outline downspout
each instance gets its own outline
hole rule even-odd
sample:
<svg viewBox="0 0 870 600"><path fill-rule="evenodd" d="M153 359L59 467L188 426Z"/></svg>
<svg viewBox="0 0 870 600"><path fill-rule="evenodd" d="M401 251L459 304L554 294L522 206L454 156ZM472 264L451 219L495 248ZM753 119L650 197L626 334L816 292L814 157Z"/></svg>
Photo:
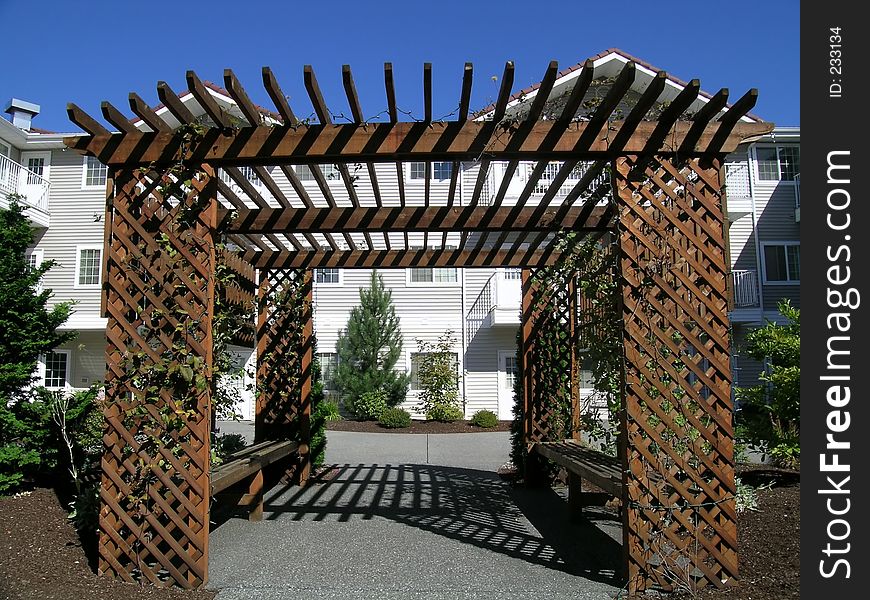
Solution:
<svg viewBox="0 0 870 600"><path fill-rule="evenodd" d="M759 237L756 203L754 175L756 159L756 143L753 142L748 148L749 186L752 216L752 226L756 255L757 291L760 311L763 319L764 310L763 301L762 270L761 267L762 254L761 256L761 245Z"/></svg>
<svg viewBox="0 0 870 600"><path fill-rule="evenodd" d="M466 386L467 372L467 348L466 339L467 335L466 314L466 268L461 268L461 336L462 358L462 371L461 388L463 411L465 413L467 405ZM464 205L462 190L462 163L460 163L458 181L460 205Z"/></svg>

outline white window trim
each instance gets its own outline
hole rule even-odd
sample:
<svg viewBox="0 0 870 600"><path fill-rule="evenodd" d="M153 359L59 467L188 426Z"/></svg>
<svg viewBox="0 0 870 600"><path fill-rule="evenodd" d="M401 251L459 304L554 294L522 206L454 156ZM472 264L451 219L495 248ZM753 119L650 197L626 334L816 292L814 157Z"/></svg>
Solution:
<svg viewBox="0 0 870 600"><path fill-rule="evenodd" d="M429 267L408 267L406 270L406 287L430 287L432 286L440 288L446 288L461 287L461 280L459 270L457 267L430 267L433 268L452 268L456 269L456 280L452 282L440 282L436 281L426 282L412 281L411 273L413 268L431 268Z"/></svg>
<svg viewBox="0 0 870 600"><path fill-rule="evenodd" d="M20 163L26 170L28 167L28 161L32 158L43 158L44 160L42 178L46 181L51 181L50 176L51 158L52 154L51 151L21 151L19 159Z"/></svg>
<svg viewBox="0 0 870 600"><path fill-rule="evenodd" d="M96 289L100 287L102 283L102 264L103 258L102 254L103 250L103 245L77 245L75 252L75 262L74 289ZM79 284L81 250L98 250L100 255L100 267L98 271L98 282L95 284Z"/></svg>
<svg viewBox="0 0 870 600"><path fill-rule="evenodd" d="M42 354L39 355L37 368L40 385L50 390L68 390L72 388L70 381L71 377L71 369L72 365L71 360L71 350L65 349L53 349L52 353L62 354L66 354L66 365L65 382L64 386L58 387L53 386L51 387L46 386L46 376L47 372L46 355Z"/></svg>
<svg viewBox="0 0 870 600"><path fill-rule="evenodd" d="M44 249L40 248L34 248L28 251L26 256L29 264L31 257L36 257L36 259L34 267L37 268L41 266L44 261ZM37 285L36 290L37 293L41 293L43 290L43 286L41 278Z"/></svg>
<svg viewBox="0 0 870 600"><path fill-rule="evenodd" d="M775 186L780 184L795 185L796 181L782 178L782 172L779 160L779 149L785 147L787 144L762 143L760 144L754 144L751 149L752 161L752 166L754 178L754 183L761 185L768 185ZM761 178L759 170L759 161L757 157L757 151L760 147L766 149L773 148L777 150L777 166L779 179L774 180ZM792 143L787 146L796 146ZM797 145L799 153L799 147Z"/></svg>
<svg viewBox="0 0 870 600"><path fill-rule="evenodd" d="M81 181L81 189L86 190L105 190L108 180L108 168L106 176L107 181L102 184L87 185L88 161L89 156L83 156L82 174Z"/></svg>
<svg viewBox="0 0 870 600"><path fill-rule="evenodd" d="M406 354L406 370L405 372L408 376L408 395L418 396L422 390L411 388L412 355L419 354L427 354L427 352L421 352L417 349L407 349ZM462 353L455 347L449 351L456 356L456 372L459 377L459 397L463 399L463 389L462 382L464 375L464 364L462 360Z"/></svg>
<svg viewBox="0 0 870 600"><path fill-rule="evenodd" d="M314 284L319 287L339 287L344 285L344 269L340 268L337 268L338 274L338 282L318 282L316 278L316 272L322 269L316 267L314 277Z"/></svg>
<svg viewBox="0 0 870 600"><path fill-rule="evenodd" d="M777 280L769 281L767 277L766 268L766 247L771 246L801 246L800 242L795 240L788 241L761 241L761 255L760 259L762 274L762 283L766 285L787 286L800 286L800 280L795 280L785 281Z"/></svg>
<svg viewBox="0 0 870 600"><path fill-rule="evenodd" d="M440 179L435 177L435 163L438 162L451 163L454 161L429 161L428 168L427 177L419 178L412 178L411 173L411 163L426 163L426 161L409 161L403 163L405 179L406 183L415 184L424 184L427 180L431 183L438 184L449 184L451 178Z"/></svg>

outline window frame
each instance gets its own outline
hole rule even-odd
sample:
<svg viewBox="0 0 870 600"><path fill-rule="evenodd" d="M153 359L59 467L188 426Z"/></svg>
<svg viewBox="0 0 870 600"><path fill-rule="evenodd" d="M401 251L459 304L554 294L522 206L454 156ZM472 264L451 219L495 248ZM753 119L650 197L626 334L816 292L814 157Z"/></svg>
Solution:
<svg viewBox="0 0 870 600"><path fill-rule="evenodd" d="M38 376L42 387L51 390L67 390L72 388L71 379L71 350L67 349L55 349L47 353L39 355L38 364ZM62 354L66 356L64 379L64 386L51 386L47 385L47 376L48 354Z"/></svg>
<svg viewBox="0 0 870 600"><path fill-rule="evenodd" d="M453 172L453 161L432 161L428 163L425 161L411 161L406 163L406 181L413 183L423 183L427 180L437 183L448 182L451 180ZM450 173L447 177L436 177L436 165L448 165ZM415 171L418 165L422 165L423 169L422 176L415 176Z"/></svg>
<svg viewBox="0 0 870 600"><path fill-rule="evenodd" d="M318 286L328 286L335 287L342 286L344 282L343 273L344 269L336 267L334 268L314 268L314 283ZM318 274L324 271L332 271L332 270L336 271L338 276L338 281L334 282L328 281L318 281Z"/></svg>
<svg viewBox="0 0 870 600"><path fill-rule="evenodd" d="M408 393L418 394L423 390L418 387L414 388L414 357L416 356L432 354L436 354L439 352L421 352L414 350L409 350L407 357L407 373L409 378L408 381ZM459 352L451 350L449 353L454 357L454 362L455 370L458 380L461 381L460 377L461 375L459 357ZM461 382L458 385L458 390L461 396L462 389L461 386Z"/></svg>
<svg viewBox="0 0 870 600"><path fill-rule="evenodd" d="M101 245L88 244L90 245L76 245L75 256L75 264L74 289L96 289L100 287L102 283L102 258L103 246ZM81 269L81 252L84 250L97 250L99 258L97 264L98 268L97 275L97 283L80 283Z"/></svg>
<svg viewBox="0 0 870 600"><path fill-rule="evenodd" d="M44 261L44 249L40 248L32 248L25 253L29 268L38 269ZM41 277L36 287L36 293L38 294L43 291L43 286L42 279ZM34 265L30 262L35 258Z"/></svg>
<svg viewBox="0 0 870 600"><path fill-rule="evenodd" d="M105 189L108 181L108 169L107 165L103 165L96 157L88 156L83 156L83 162L81 188L88 190ZM100 184L88 184L88 175L89 167L92 162L100 164L105 171L105 180Z"/></svg>
<svg viewBox="0 0 870 600"><path fill-rule="evenodd" d="M461 286L459 270L457 267L410 267L406 269L406 286L411 287L436 286L439 287L457 287ZM455 281L435 281L434 269L452 269L455 274ZM412 274L416 270L427 270L432 271L432 281L414 281Z"/></svg>
<svg viewBox="0 0 870 600"><path fill-rule="evenodd" d="M334 379L338 365L338 354L335 350L331 352L317 352L316 357L320 366L321 378L324 390L333 392L337 391L337 388L329 384L334 384ZM327 378L323 360L323 356L330 356L334 357L334 364L332 378Z"/></svg>
<svg viewBox="0 0 870 600"><path fill-rule="evenodd" d="M342 178L341 173L335 164L324 163L318 165L327 183L335 182L342 183ZM311 169L313 165L303 164L293 166L293 170L298 178L303 184L308 183L312 183L317 184L317 179L315 178Z"/></svg>
<svg viewBox="0 0 870 600"><path fill-rule="evenodd" d="M768 280L766 253L768 247L774 247L781 246L785 248L786 264L786 275L789 276L789 262L788 247L795 246L799 249L801 245L799 241L790 240L792 241L761 241L761 257L762 283L766 285L783 285L796 286L800 285L800 262L798 262L798 279L776 280Z"/></svg>
<svg viewBox="0 0 870 600"><path fill-rule="evenodd" d="M752 149L752 158L755 180L761 184L776 184L783 183L795 185L795 178L784 179L783 175L781 151L786 150L796 150L798 154L798 164L800 156L800 145L794 144L757 144ZM761 176L760 161L758 155L758 150L769 150L772 149L776 152L777 179L764 178ZM794 176L800 175L799 164Z"/></svg>

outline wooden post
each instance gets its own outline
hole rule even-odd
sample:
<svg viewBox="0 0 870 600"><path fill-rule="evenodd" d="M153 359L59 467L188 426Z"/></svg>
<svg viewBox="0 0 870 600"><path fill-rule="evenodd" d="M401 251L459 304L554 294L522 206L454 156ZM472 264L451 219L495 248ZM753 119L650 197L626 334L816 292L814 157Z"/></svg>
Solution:
<svg viewBox="0 0 870 600"><path fill-rule="evenodd" d="M302 322L302 335L300 352L301 358L301 382L299 416L299 461L298 484L303 487L309 478L311 469L311 459L310 444L311 440L312 380L313 346L313 270L304 270L302 287L303 307L301 318Z"/></svg>

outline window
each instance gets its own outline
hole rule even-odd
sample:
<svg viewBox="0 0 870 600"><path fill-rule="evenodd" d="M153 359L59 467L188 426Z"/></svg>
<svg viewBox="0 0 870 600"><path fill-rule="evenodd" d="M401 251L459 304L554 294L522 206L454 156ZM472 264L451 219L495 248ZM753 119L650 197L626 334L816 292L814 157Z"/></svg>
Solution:
<svg viewBox="0 0 870 600"><path fill-rule="evenodd" d="M44 386L48 388L63 388L68 386L69 376L69 351L54 351L47 354L43 357L44 371Z"/></svg>
<svg viewBox="0 0 870 600"><path fill-rule="evenodd" d="M28 168L27 181L27 185L37 185L41 183L43 179L45 170L45 157L30 157L27 161L27 170Z"/></svg>
<svg viewBox="0 0 870 600"><path fill-rule="evenodd" d="M430 164L432 169L427 169L427 164L424 162L413 162L409 163L409 175L411 180L424 180L428 177L441 181L452 178L452 162L446 161L437 161Z"/></svg>
<svg viewBox="0 0 870 600"><path fill-rule="evenodd" d="M78 246L77 251L76 280L76 287L87 286L96 286L100 284L101 266L101 247L84 247Z"/></svg>
<svg viewBox="0 0 870 600"><path fill-rule="evenodd" d="M108 171L107 166L101 163L97 158L90 156L86 156L84 160L83 187L102 187L106 185Z"/></svg>
<svg viewBox="0 0 870 600"><path fill-rule="evenodd" d="M516 280L518 281L522 279L522 269L514 267L507 267L502 269L503 278L506 280Z"/></svg>
<svg viewBox="0 0 870 600"><path fill-rule="evenodd" d="M800 150L798 146L760 146L755 149L759 181L793 181L800 172Z"/></svg>
<svg viewBox="0 0 870 600"><path fill-rule="evenodd" d="M437 180L444 180L452 178L452 166L453 166L451 162L443 162L439 161L433 163L433 178Z"/></svg>
<svg viewBox="0 0 870 600"><path fill-rule="evenodd" d="M339 171L335 164L324 164L319 166L323 175L326 180L340 180L341 176ZM298 165L295 169L300 181L316 181L316 180L310 166L306 165Z"/></svg>
<svg viewBox="0 0 870 600"><path fill-rule="evenodd" d="M33 270L37 269L42 265L44 254L42 249L32 249L27 255L28 267ZM41 279L40 281L36 286L36 293L40 293L43 291Z"/></svg>
<svg viewBox="0 0 870 600"><path fill-rule="evenodd" d="M319 269L315 269L315 282L318 284L340 284L341 282L340 269L336 268L323 268Z"/></svg>
<svg viewBox="0 0 870 600"><path fill-rule="evenodd" d="M426 163L422 162L411 162L410 165L410 179L415 180L422 180L426 179Z"/></svg>
<svg viewBox="0 0 870 600"><path fill-rule="evenodd" d="M446 268L410 268L410 283L433 283L440 284L457 282L457 269L454 267Z"/></svg>
<svg viewBox="0 0 870 600"><path fill-rule="evenodd" d="M516 356L509 356L505 356L505 389L514 389L515 387L518 375L518 365Z"/></svg>
<svg viewBox="0 0 870 600"><path fill-rule="evenodd" d="M335 378L338 362L338 357L337 353L318 353L317 357L319 361L321 372L321 379L326 390L335 390Z"/></svg>
<svg viewBox="0 0 870 600"><path fill-rule="evenodd" d="M410 391L418 391L421 389L419 379L419 368L420 360L432 353L412 353L410 356ZM454 352L450 352L451 360L455 371L458 376L458 368L459 364L458 359L458 354Z"/></svg>
<svg viewBox="0 0 870 600"><path fill-rule="evenodd" d="M800 245L796 242L789 242L785 243L763 244L764 270L764 282L769 283L800 283Z"/></svg>

